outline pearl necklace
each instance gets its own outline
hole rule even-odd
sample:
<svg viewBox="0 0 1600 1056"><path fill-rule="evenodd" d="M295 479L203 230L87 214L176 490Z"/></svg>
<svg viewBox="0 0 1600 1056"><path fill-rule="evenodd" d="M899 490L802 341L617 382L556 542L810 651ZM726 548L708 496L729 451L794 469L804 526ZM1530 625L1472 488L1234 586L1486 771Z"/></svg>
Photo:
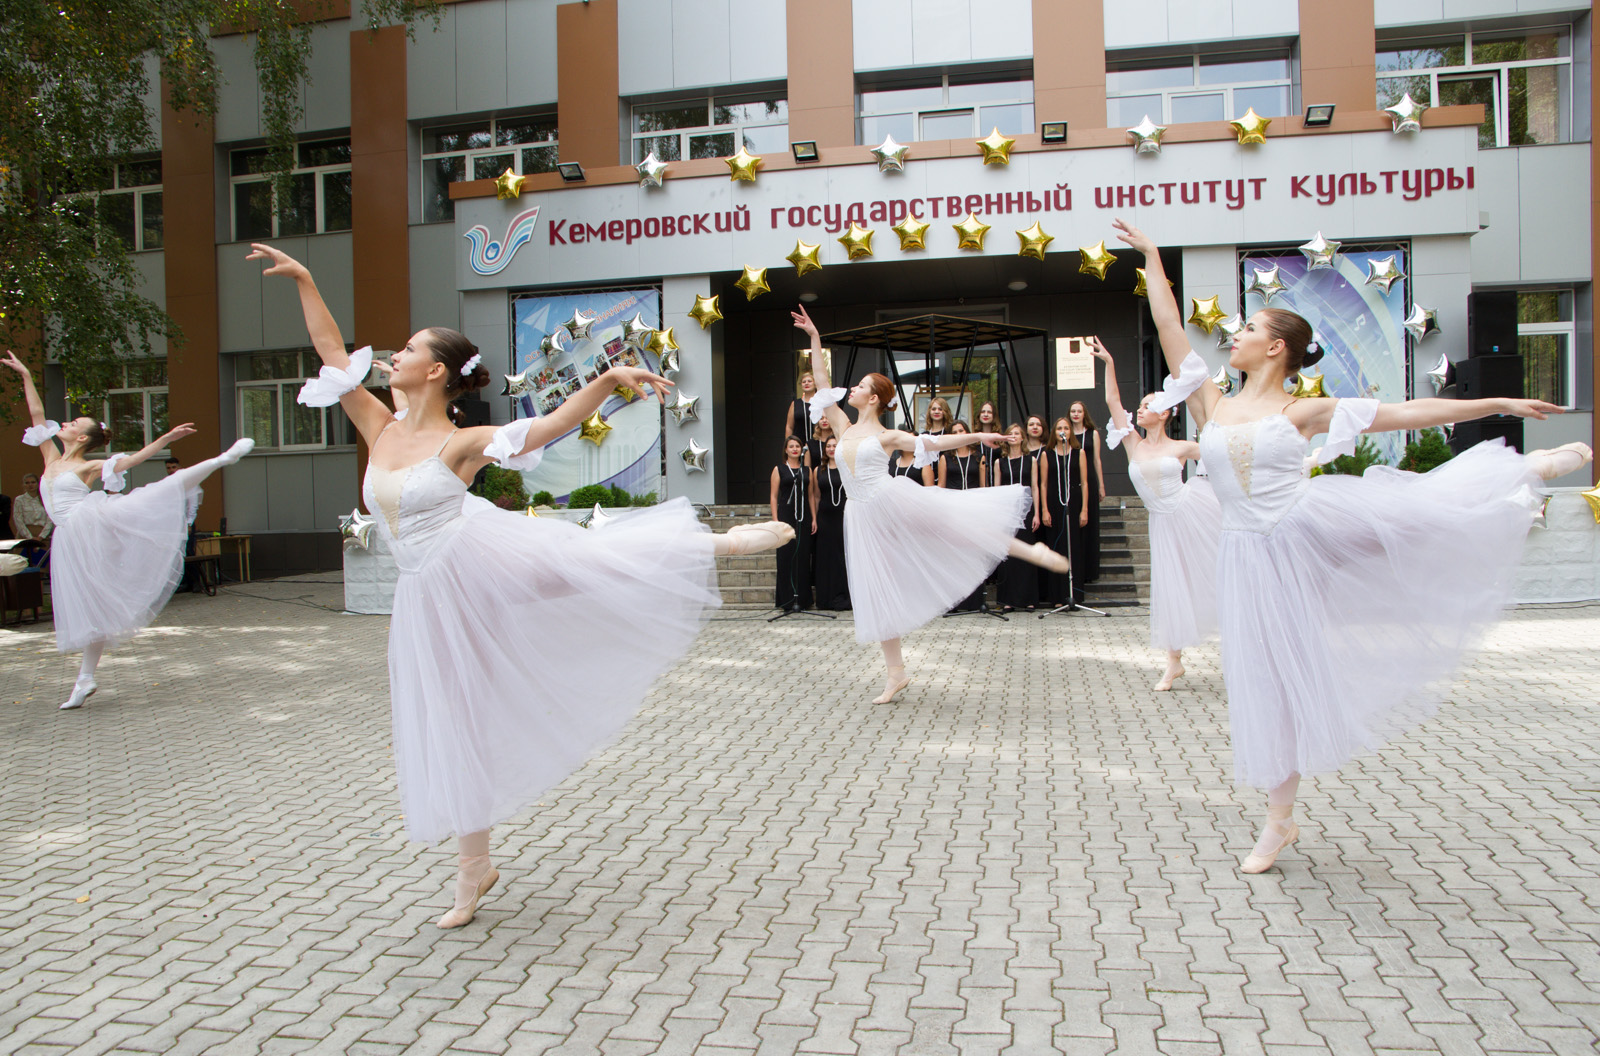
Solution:
<svg viewBox="0 0 1600 1056"><path fill-rule="evenodd" d="M786 463L783 467L788 474L792 488L792 503L796 520L800 520L803 516L804 510L804 495L799 485L799 478L805 467L789 467Z"/></svg>
<svg viewBox="0 0 1600 1056"><path fill-rule="evenodd" d="M958 463L960 467L960 484L961 490L968 490L968 474L967 470L971 455L963 456L955 452L951 452L952 459Z"/></svg>
<svg viewBox="0 0 1600 1056"><path fill-rule="evenodd" d="M823 469L823 476L827 479L828 483L831 503L831 508L838 508L841 504L839 491L835 484L835 478L838 471L825 466ZM842 485L842 476L838 480Z"/></svg>

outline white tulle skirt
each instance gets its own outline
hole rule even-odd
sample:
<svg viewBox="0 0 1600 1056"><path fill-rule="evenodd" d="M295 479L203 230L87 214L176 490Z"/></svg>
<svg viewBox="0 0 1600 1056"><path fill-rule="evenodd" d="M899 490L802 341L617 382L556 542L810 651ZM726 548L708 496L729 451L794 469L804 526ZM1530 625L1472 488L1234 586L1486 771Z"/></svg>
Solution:
<svg viewBox="0 0 1600 1056"><path fill-rule="evenodd" d="M1377 466L1364 476L1324 475L1311 480L1302 498L1269 534L1232 530L1221 532L1218 571L1218 605L1237 782L1272 789L1294 773L1309 775L1336 770L1359 752L1373 749L1427 716L1467 650L1508 602L1531 518L1528 505L1513 498L1522 485L1538 483L1519 454L1496 443L1479 445L1423 476Z"/></svg>
<svg viewBox="0 0 1600 1056"><path fill-rule="evenodd" d="M78 502L53 532L50 556L50 580L57 650L76 651L93 641L117 642L130 638L152 621L168 601L183 572L184 548L188 533L187 493L176 477L168 477L120 495L95 490Z"/></svg>
<svg viewBox="0 0 1600 1056"><path fill-rule="evenodd" d="M947 611L970 595L1005 557L1017 529L1031 508L1031 495L1024 485L958 491L918 485L898 476L881 482L868 500L847 502L844 515L845 556L857 641L878 642L899 637Z"/></svg>
<svg viewBox="0 0 1600 1056"><path fill-rule="evenodd" d="M415 572L401 572L394 601L389 650L394 751L407 830L412 839L428 842L487 828L527 807L619 732L639 707L654 680L685 653L711 611L720 604L711 537L684 499L627 514L597 530L503 511L469 497L467 515Z"/></svg>
<svg viewBox="0 0 1600 1056"><path fill-rule="evenodd" d="M1217 556L1221 525L1221 510L1209 480L1200 476L1182 485L1175 507L1169 512L1149 514L1151 569L1150 630L1152 647L1164 650L1178 650L1199 644L1217 633Z"/></svg>

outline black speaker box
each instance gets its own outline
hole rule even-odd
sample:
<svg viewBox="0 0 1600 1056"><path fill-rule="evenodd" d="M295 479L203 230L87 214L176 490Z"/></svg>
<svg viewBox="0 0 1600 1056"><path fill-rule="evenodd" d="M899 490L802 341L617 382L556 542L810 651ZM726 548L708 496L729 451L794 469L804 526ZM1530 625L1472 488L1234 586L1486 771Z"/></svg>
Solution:
<svg viewBox="0 0 1600 1056"><path fill-rule="evenodd" d="M463 420L459 424L463 427L481 426L490 424L490 407L488 403L480 398L474 396L462 398L456 401L456 405L462 415Z"/></svg>
<svg viewBox="0 0 1600 1056"><path fill-rule="evenodd" d="M1517 295L1515 291L1489 291L1472 293L1468 299L1468 316L1469 356L1508 355L1517 352Z"/></svg>
<svg viewBox="0 0 1600 1056"><path fill-rule="evenodd" d="M1491 397L1523 397L1523 361L1519 355L1472 356L1454 364L1457 396L1462 399L1475 399Z"/></svg>
<svg viewBox="0 0 1600 1056"><path fill-rule="evenodd" d="M1507 445L1519 451L1523 450L1523 419L1509 416L1493 416L1481 419L1456 424L1450 440L1450 448L1458 454L1480 442L1497 438L1503 439Z"/></svg>

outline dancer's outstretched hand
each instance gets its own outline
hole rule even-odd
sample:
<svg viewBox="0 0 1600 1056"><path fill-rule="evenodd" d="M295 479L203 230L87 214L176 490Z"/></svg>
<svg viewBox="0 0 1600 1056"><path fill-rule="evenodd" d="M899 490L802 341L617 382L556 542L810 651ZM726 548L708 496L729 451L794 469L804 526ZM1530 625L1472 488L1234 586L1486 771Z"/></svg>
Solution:
<svg viewBox="0 0 1600 1056"><path fill-rule="evenodd" d="M251 243L252 252L246 256L246 260L269 260L273 263L262 272L264 276L288 276L296 279L309 273L305 266L279 249L265 244Z"/></svg>
<svg viewBox="0 0 1600 1056"><path fill-rule="evenodd" d="M1566 412L1561 406L1535 399L1513 399L1505 400L1506 409L1503 413L1523 418L1545 419L1551 414L1562 414Z"/></svg>
<svg viewBox="0 0 1600 1056"><path fill-rule="evenodd" d="M620 386L633 390L646 400L653 392L665 402L674 383L666 378L643 369L623 366L617 366L608 371L613 387Z"/></svg>
<svg viewBox="0 0 1600 1056"><path fill-rule="evenodd" d="M805 308L802 304L797 311L792 311L791 316L794 326L810 336L818 336L818 330Z"/></svg>
<svg viewBox="0 0 1600 1056"><path fill-rule="evenodd" d="M1153 241L1140 230L1118 218L1112 221L1113 226L1117 231L1117 238L1134 249L1146 255L1157 252L1157 248Z"/></svg>
<svg viewBox="0 0 1600 1056"><path fill-rule="evenodd" d="M170 429L163 437L163 441L170 442L182 439L195 434L197 430L193 423L184 423Z"/></svg>
<svg viewBox="0 0 1600 1056"><path fill-rule="evenodd" d="M1097 336L1090 336L1087 340L1090 353L1097 358L1109 364L1114 362L1112 356Z"/></svg>
<svg viewBox="0 0 1600 1056"><path fill-rule="evenodd" d="M1003 434L992 432L981 432L972 434L974 438L985 446L991 448L996 448L1006 441L1007 437Z"/></svg>
<svg viewBox="0 0 1600 1056"><path fill-rule="evenodd" d="M27 366L17 357L13 351L7 350L4 358L0 360L0 364L5 366L25 377L31 376L31 372Z"/></svg>

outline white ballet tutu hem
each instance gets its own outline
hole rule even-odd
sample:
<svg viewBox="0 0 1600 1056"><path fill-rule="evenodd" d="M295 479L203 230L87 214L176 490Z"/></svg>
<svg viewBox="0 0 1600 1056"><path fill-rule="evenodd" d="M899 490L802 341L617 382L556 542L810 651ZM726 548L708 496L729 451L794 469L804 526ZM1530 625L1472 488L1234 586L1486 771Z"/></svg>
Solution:
<svg viewBox="0 0 1600 1056"><path fill-rule="evenodd" d="M1161 650L1179 650L1203 643L1217 633L1217 555L1221 524L1221 510L1209 480L1195 477L1183 485L1175 508L1170 513L1149 512L1149 534L1151 557L1150 636L1151 646Z"/></svg>

